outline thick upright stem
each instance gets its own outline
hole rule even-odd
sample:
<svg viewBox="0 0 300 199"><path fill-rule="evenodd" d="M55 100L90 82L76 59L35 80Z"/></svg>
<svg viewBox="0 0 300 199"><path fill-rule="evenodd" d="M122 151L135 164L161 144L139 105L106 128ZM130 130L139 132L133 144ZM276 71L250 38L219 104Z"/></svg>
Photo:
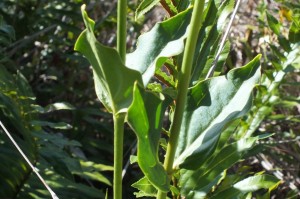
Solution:
<svg viewBox="0 0 300 199"><path fill-rule="evenodd" d="M164 163L164 167L169 175L172 175L173 170L172 166L174 161L176 149L177 147L180 130L180 126L181 126L184 109L186 102L187 95L188 89L192 67L193 59L198 36L199 32L202 22L204 6L205 0L195 0L195 3L190 25L190 29L188 34L185 48L184 53L182 66L179 72L178 87L178 96L176 102L176 107L173 122L170 131L170 138L168 143L166 155ZM156 199L166 199L167 193L162 193L164 192L159 191Z"/></svg>
<svg viewBox="0 0 300 199"><path fill-rule="evenodd" d="M126 42L127 28L126 24L127 12L127 0L118 0L118 5L117 28L117 49L124 63L125 63L126 53Z"/></svg>
<svg viewBox="0 0 300 199"><path fill-rule="evenodd" d="M114 199L122 199L122 177L123 157L123 147L124 131L124 127L125 113L118 114L114 113L114 170L113 185L113 189ZM126 44L127 28L126 24L127 12L127 0L118 0L117 29L117 50L123 62L125 63L126 55Z"/></svg>
<svg viewBox="0 0 300 199"><path fill-rule="evenodd" d="M123 157L123 145L124 131L124 127L125 113L122 113L114 115L114 164L114 180L113 178L114 199L122 199L122 177Z"/></svg>

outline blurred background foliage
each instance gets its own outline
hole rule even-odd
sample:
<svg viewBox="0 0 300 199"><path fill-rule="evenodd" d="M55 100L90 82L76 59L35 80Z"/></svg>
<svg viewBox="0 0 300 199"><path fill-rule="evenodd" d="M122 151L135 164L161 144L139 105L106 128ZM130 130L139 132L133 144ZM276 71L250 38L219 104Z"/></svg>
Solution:
<svg viewBox="0 0 300 199"><path fill-rule="evenodd" d="M96 35L103 44L115 47L116 37L116 0L106 1L61 0L57 1L35 0L0 0L0 119L4 123L25 152L60 198L103 198L107 188L111 194L113 155L113 127L111 115L104 111L94 92L94 85L90 67L86 59L73 51L74 44L83 27L80 11L80 6L85 2L89 14L96 22ZM254 105L249 115L244 118L242 128L236 130L236 138L246 133L258 135L265 134L274 134L257 146L247 160L234 166L231 171L265 171L274 175L283 182L274 194L278 198L299 198L300 180L300 170L299 79L300 1L287 1L247 0L240 9L230 37L231 49L225 65L225 70L245 64L257 54L262 52L263 79L257 89ZM0 198L46 198L50 196L1 130L0 137ZM131 52L136 44L136 39L141 33L149 30L155 22L163 19L167 16L162 8L156 8L137 21L134 21L134 11L140 1L130 0L128 10L128 48ZM130 185L142 176L136 165L131 165L124 178L124 198L132 198L134 190ZM127 129L125 133L125 164L129 158L135 142L135 135Z"/></svg>

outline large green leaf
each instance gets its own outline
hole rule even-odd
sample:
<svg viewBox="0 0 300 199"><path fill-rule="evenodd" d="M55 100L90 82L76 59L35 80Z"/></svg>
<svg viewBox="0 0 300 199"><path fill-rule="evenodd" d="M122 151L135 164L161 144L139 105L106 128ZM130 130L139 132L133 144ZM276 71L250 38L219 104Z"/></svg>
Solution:
<svg viewBox="0 0 300 199"><path fill-rule="evenodd" d="M213 78L200 82L189 90L186 107L184 112L178 146L176 153L176 158L173 167L177 168L178 167L190 169L198 168L210 155L213 152L222 130L227 123L247 113L251 106L251 97L252 89L258 81L260 76L260 54L244 67L230 71L227 75Z"/></svg>
<svg viewBox="0 0 300 199"><path fill-rule="evenodd" d="M140 73L134 70L127 68L123 63L118 53L115 49L104 46L99 43L96 38L93 32L94 28L94 21L90 19L85 11L85 6L82 6L82 14L86 27L79 37L75 45L75 49L82 53L88 59L91 64L93 68L96 91L97 95L99 99L105 106L110 112L116 113L122 111L126 111L132 100L132 91L135 80L142 84L142 81Z"/></svg>
<svg viewBox="0 0 300 199"><path fill-rule="evenodd" d="M141 169L150 182L157 188L165 192L169 191L169 182L167 174L162 165L159 161L158 156L158 151L160 135L162 127L162 123L165 110L168 104L163 102L164 101L152 93L146 92L141 89L135 83L133 101L131 105L128 110L127 120L129 124L136 134L138 138L138 147L137 149L138 163Z"/></svg>
<svg viewBox="0 0 300 199"><path fill-rule="evenodd" d="M181 193L183 196L187 196L187 198L194 199L198 198L205 197L207 193L209 193L212 187L218 183L218 181L221 177L221 173L225 170L231 167L234 163L238 162L253 145L258 138L254 136L254 138L243 139L229 145L221 149L211 161L207 162L198 169L194 170L190 170L182 169L180 172L180 177L179 184L181 188Z"/></svg>
<svg viewBox="0 0 300 199"><path fill-rule="evenodd" d="M161 23L158 23L153 27L151 31L140 36L138 40L138 44L137 48L134 52L127 55L126 60L126 66L135 70L139 70L143 77L144 86L146 85L154 74L157 67L161 67L168 58L179 54L183 52L184 46L184 39L186 38L186 34L187 28L190 22L191 13L192 9L189 9Z"/></svg>

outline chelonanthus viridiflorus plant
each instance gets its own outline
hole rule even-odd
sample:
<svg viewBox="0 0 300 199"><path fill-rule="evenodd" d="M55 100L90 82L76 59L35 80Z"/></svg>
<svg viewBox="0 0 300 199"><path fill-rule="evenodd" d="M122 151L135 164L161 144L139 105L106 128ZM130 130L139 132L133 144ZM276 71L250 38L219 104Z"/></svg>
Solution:
<svg viewBox="0 0 300 199"><path fill-rule="evenodd" d="M260 77L260 55L256 56L253 60L243 67L231 70L225 75L220 75L229 50L227 42L219 59L215 59L226 20L234 8L235 0L206 0L185 1L175 0L171 1L145 0L140 3L136 14L137 18L142 15L160 2L172 17L156 24L151 31L140 36L135 52L126 54L126 1L118 0L118 15L117 50L100 44L93 33L95 22L90 19L82 5L82 15L86 28L81 34L76 42L75 49L82 53L92 65L97 96L109 112L113 113L114 123L114 181L113 186L115 199L122 199L122 179L124 122L128 123L137 136L137 162L145 177L132 185L140 191L135 193L136 197L155 197L159 199L165 199L170 193L175 198L187 198L196 199L209 197L216 198L227 196L230 198L246 196L261 188L272 190L279 180L273 177L259 173L253 176L235 176L227 175L226 170L242 159L261 136L241 136L237 139L232 139L233 128L238 128L238 120L250 110L252 102L252 90L259 81ZM167 143L163 165L159 160L158 154L161 143L161 134L163 130L163 122L166 110L168 111L171 124L169 129L164 129L167 135ZM160 84L154 83L151 78L156 75L163 79ZM213 64L215 68L212 78L208 74ZM169 71L161 69L165 66Z"/></svg>

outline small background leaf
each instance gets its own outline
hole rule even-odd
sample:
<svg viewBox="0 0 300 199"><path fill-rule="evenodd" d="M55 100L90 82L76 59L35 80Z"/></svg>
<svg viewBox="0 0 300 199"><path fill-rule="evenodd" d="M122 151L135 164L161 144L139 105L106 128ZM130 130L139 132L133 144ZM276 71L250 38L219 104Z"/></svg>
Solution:
<svg viewBox="0 0 300 199"><path fill-rule="evenodd" d="M267 16L267 19L269 26L273 32L277 35L281 34L280 33L280 30L281 26L277 19L268 12L266 12Z"/></svg>
<svg viewBox="0 0 300 199"><path fill-rule="evenodd" d="M137 198L142 197L156 197L157 191L155 187L149 181L146 177L143 177L143 178L133 184L132 183L132 188L133 187L139 190L139 192L135 192L134 194Z"/></svg>
<svg viewBox="0 0 300 199"><path fill-rule="evenodd" d="M233 185L234 188L239 190L243 192L252 192L262 188L267 189L271 188L271 189L275 186L280 182L276 177L269 175L256 175L258 176L253 176L245 179Z"/></svg>
<svg viewBox="0 0 300 199"><path fill-rule="evenodd" d="M139 5L137 9L136 10L135 16L135 20L138 20L140 18L157 4L161 1L159 0L143 0Z"/></svg>

